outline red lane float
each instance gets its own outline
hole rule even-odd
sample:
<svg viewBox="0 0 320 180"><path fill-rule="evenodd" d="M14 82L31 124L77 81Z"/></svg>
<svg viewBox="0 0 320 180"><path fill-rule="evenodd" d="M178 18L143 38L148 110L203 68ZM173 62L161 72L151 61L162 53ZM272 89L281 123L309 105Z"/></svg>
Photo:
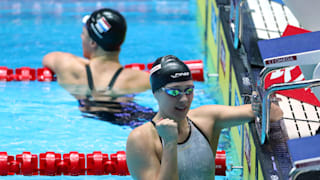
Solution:
<svg viewBox="0 0 320 180"><path fill-rule="evenodd" d="M16 155L16 161L13 156L6 153L8 152L0 152L0 176L15 175L20 175L29 176L41 174L39 175L43 176L52 176L65 175L69 176L90 175L118 175L123 176L130 175L127 165L126 160L126 155L125 151L119 151L114 154L110 154L110 159L108 155L109 154L105 154L100 151L95 151L91 154L86 155L73 151L69 153L61 155L60 153L50 152L40 153L39 158L39 162L40 167L38 169L38 156L29 152L24 152L21 154ZM217 151L215 161L216 166L215 175L225 176L226 166L226 158L225 151Z"/></svg>
<svg viewBox="0 0 320 180"><path fill-rule="evenodd" d="M19 166L17 166L18 163L14 160L14 156L10 155L7 155L7 152L0 152L0 175L2 176L18 174L19 172Z"/></svg>
<svg viewBox="0 0 320 180"><path fill-rule="evenodd" d="M36 69L28 67L23 67L15 69L15 71L14 72L13 69L6 68L8 67L1 66L0 69L0 81L10 81L14 80L15 81L33 81L37 79L39 81L55 81L56 79L53 72L49 68L43 67L45 68L40 68Z"/></svg>
<svg viewBox="0 0 320 180"><path fill-rule="evenodd" d="M17 68L15 71L15 78L13 78L17 81L32 81L36 80L36 70L32 68L28 67L20 67L22 68Z"/></svg>
<svg viewBox="0 0 320 180"><path fill-rule="evenodd" d="M124 66L124 68L128 68L138 70L143 70L141 71L145 70L145 64L139 63L131 63L133 64L128 64Z"/></svg>
<svg viewBox="0 0 320 180"><path fill-rule="evenodd" d="M16 160L20 166L19 165L20 169L19 173L16 174L19 175L25 175L29 176L34 175L38 175L38 159L37 155L33 154L32 154L29 152L23 152L22 154L16 155Z"/></svg>
<svg viewBox="0 0 320 180"><path fill-rule="evenodd" d="M204 75L203 68L203 64L201 60L191 60L187 61L184 61L184 62L189 68L191 72L192 76L195 81L204 81Z"/></svg>
<svg viewBox="0 0 320 180"><path fill-rule="evenodd" d="M3 81L12 81L14 79L13 70L14 69L10 69L6 67L2 66L0 66L0 80Z"/></svg>
<svg viewBox="0 0 320 180"><path fill-rule="evenodd" d="M63 161L65 165L65 170L64 175L78 176L79 175L85 175L86 170L85 165L85 155L82 153L74 152L74 151L67 154L63 154Z"/></svg>
<svg viewBox="0 0 320 180"><path fill-rule="evenodd" d="M109 162L108 154L103 154L103 153L99 151L96 151L91 154L87 154L87 175L106 175L110 173L108 172L112 172L107 167L108 171L105 171L105 164L106 166L108 161Z"/></svg>
<svg viewBox="0 0 320 180"><path fill-rule="evenodd" d="M65 175L69 176L90 175L118 175L122 176L129 175L129 173L126 162L126 155L124 151L119 151L114 154L110 154L110 160L108 154L104 154L99 151L96 151L86 156L82 153L73 151L69 153L61 155L60 153L48 152L44 153L40 153L40 168L38 168L38 156L30 153L31 152L24 152L21 154L16 155L16 160L14 160L14 156L8 155L7 152L0 152L0 176L13 175L21 175L30 176L39 174L43 176L50 176Z"/></svg>
<svg viewBox="0 0 320 180"><path fill-rule="evenodd" d="M0 66L0 81L32 81L37 80L42 82L45 81L49 82L51 81L55 81L56 79L55 74L53 71L46 67L34 69L34 68L27 67L23 67L15 69L15 71L4 66ZM204 81L203 64L202 60L186 60L188 61L184 61L184 62L189 68L191 72L194 81ZM139 70L144 70L149 71L152 67L152 63L147 64L147 68L146 70L146 65L141 63L131 63L133 64L128 64L123 67L128 68Z"/></svg>
<svg viewBox="0 0 320 180"><path fill-rule="evenodd" d="M53 71L46 67L42 68L38 68L37 71L37 80L40 81L44 81L48 82L52 81L56 81L55 73Z"/></svg>
<svg viewBox="0 0 320 180"><path fill-rule="evenodd" d="M60 175L63 173L61 172L66 172L66 167L64 163L61 159L61 154L52 152L47 152L45 153L40 153L40 167L39 172L40 170L40 175L46 175L51 176Z"/></svg>
<svg viewBox="0 0 320 180"><path fill-rule="evenodd" d="M215 175L226 176L226 154L224 150L220 151L218 151L216 152L215 165Z"/></svg>

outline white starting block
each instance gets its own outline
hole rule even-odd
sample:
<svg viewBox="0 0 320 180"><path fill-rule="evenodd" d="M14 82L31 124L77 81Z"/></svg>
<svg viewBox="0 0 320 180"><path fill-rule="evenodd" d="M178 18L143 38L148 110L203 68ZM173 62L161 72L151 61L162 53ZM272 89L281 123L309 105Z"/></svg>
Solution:
<svg viewBox="0 0 320 180"><path fill-rule="evenodd" d="M289 175L292 180L301 178L308 179L315 176L319 177L320 173L320 143L319 145L320 135L315 134L319 131L320 121L320 44L320 31L283 37L275 39L259 41L258 43L260 50L266 69L270 68L271 71L266 70L262 78L262 82L265 93L263 96L262 121L255 124L261 124L261 129L260 136L262 145L266 137L268 137L269 127L269 115L270 95L275 92L277 99L280 99L279 104L284 113L283 120L284 132L288 137L288 145L293 167Z"/></svg>
<svg viewBox="0 0 320 180"><path fill-rule="evenodd" d="M289 175L291 180L298 179L317 179L319 178L320 170L320 146L318 145L320 140L320 135L315 135L317 136L307 137L299 139L288 140L288 142L287 142L291 159L293 166Z"/></svg>
<svg viewBox="0 0 320 180"><path fill-rule="evenodd" d="M318 65L320 61L320 32L313 32L267 40L263 40L258 42L261 55L266 68L274 69L263 77L262 78L262 83L267 92L262 99L263 103L262 115L261 128L260 136L262 145L266 137L268 137L269 127L269 113L270 95L275 92L284 96L277 96L282 99L280 106L284 112L284 118L289 138L299 138L314 135L320 124L319 113L316 106L320 106L320 87L315 87L320 85L320 65ZM313 88L311 93L309 87ZM310 105L315 107L309 107Z"/></svg>

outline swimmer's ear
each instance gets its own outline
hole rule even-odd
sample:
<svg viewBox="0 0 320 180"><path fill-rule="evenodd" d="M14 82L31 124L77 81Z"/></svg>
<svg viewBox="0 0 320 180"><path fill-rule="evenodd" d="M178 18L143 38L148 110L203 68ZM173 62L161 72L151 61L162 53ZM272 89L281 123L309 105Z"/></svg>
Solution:
<svg viewBox="0 0 320 180"><path fill-rule="evenodd" d="M99 46L98 45L94 40L90 38L90 45L93 47Z"/></svg>

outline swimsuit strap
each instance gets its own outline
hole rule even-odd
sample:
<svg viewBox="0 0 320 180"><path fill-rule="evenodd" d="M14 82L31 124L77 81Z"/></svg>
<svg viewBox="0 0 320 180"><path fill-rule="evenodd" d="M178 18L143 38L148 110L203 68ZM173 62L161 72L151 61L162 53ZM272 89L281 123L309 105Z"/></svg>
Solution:
<svg viewBox="0 0 320 180"><path fill-rule="evenodd" d="M90 67L87 63L85 66L87 75L88 85L91 91L94 90L94 85L91 71Z"/></svg>
<svg viewBox="0 0 320 180"><path fill-rule="evenodd" d="M156 126L155 122L151 120L150 122L151 122L154 127L156 127Z"/></svg>
<svg viewBox="0 0 320 180"><path fill-rule="evenodd" d="M187 116L187 121L189 129L189 132L187 138L182 142L178 143L178 145L181 144L185 144L183 143L187 142L191 135L192 128L191 127L191 121Z"/></svg>
<svg viewBox="0 0 320 180"><path fill-rule="evenodd" d="M184 144L187 140L188 142L189 137L190 139L192 129L191 126L191 122L193 125L193 123L187 116L187 121L189 129L188 137L182 142L178 143L179 144ZM155 122L151 120L152 121L150 121L155 128L156 128L156 126ZM162 144L163 141L161 137L159 136L162 146L164 146L163 142ZM201 131L200 132L203 134Z"/></svg>
<svg viewBox="0 0 320 180"><path fill-rule="evenodd" d="M161 141L163 141L161 137L160 136L159 134L158 136L162 145L162 148L164 146L163 142ZM156 123L152 120L150 121L154 127L155 129L156 127ZM161 161L161 160L160 159L160 161Z"/></svg>
<svg viewBox="0 0 320 180"><path fill-rule="evenodd" d="M123 67L120 67L113 76L108 86L108 90L111 90L117 78L123 69Z"/></svg>
<svg viewBox="0 0 320 180"><path fill-rule="evenodd" d="M203 132L192 120L188 118L188 119L197 130L198 128L198 131L202 134L209 144L210 146L211 144L208 138Z"/></svg>

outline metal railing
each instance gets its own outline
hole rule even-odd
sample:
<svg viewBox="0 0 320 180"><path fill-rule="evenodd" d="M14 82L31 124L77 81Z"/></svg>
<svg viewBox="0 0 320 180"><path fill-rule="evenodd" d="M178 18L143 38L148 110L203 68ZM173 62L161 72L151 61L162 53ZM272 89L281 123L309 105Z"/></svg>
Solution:
<svg viewBox="0 0 320 180"><path fill-rule="evenodd" d="M269 137L269 131L270 125L269 127L270 121L270 96L276 91L294 89L307 88L311 88L316 86L320 86L320 79L313 79L311 80L307 80L295 82L284 83L274 84L269 87L264 93L262 100L262 125L261 130L260 143L263 144L265 143L265 139Z"/></svg>
<svg viewBox="0 0 320 180"><path fill-rule="evenodd" d="M282 69L287 67L289 66L284 66L286 67L270 67L272 68L268 67L265 67L261 70L259 74L261 81L261 87L264 87L264 80L267 75L272 71L274 71Z"/></svg>
<svg viewBox="0 0 320 180"><path fill-rule="evenodd" d="M294 169L293 167L289 173L289 175L290 179L294 180L298 178L298 176L299 176L305 173L312 173L312 171L320 171L320 158L318 157L319 158L314 158L303 160L302 160L299 162L295 163Z"/></svg>

